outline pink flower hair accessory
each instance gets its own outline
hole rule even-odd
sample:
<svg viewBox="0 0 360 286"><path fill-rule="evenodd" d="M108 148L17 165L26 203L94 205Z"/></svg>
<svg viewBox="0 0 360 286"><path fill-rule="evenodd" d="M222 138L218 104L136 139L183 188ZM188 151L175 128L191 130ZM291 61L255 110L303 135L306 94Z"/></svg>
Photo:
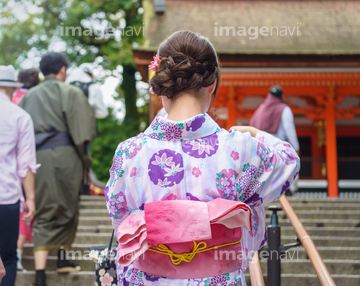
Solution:
<svg viewBox="0 0 360 286"><path fill-rule="evenodd" d="M152 58L155 60L151 61L151 62L149 66L149 69L153 71L157 71L156 70L159 65L161 59L159 59L161 58L157 55Z"/></svg>

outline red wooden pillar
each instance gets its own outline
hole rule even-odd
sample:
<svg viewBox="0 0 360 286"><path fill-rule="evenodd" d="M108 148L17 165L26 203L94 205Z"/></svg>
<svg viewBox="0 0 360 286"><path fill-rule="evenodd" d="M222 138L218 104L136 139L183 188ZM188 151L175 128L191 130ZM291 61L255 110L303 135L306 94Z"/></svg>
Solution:
<svg viewBox="0 0 360 286"><path fill-rule="evenodd" d="M312 178L317 179L324 179L324 178L321 171L322 167L322 162L320 161L323 156L321 146L319 146L319 132L315 132L315 130L313 131L311 135L311 149L312 157L314 160L312 163Z"/></svg>
<svg viewBox="0 0 360 286"><path fill-rule="evenodd" d="M327 167L328 189L328 197L338 197L338 179L337 156L336 128L335 117L335 99L334 88L332 87L325 104L326 108L325 113L326 127L326 157Z"/></svg>
<svg viewBox="0 0 360 286"><path fill-rule="evenodd" d="M236 125L236 104L235 95L236 97L234 86L232 85L229 86L228 99L227 106L228 114L228 118L226 122L226 128L228 131L231 127Z"/></svg>

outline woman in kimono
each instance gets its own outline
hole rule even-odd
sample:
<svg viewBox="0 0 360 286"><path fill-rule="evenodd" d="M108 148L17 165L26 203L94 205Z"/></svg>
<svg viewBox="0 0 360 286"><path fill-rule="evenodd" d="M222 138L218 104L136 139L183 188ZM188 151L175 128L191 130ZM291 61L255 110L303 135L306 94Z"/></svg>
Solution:
<svg viewBox="0 0 360 286"><path fill-rule="evenodd" d="M235 127L228 131L221 128L207 113L216 94L220 79L220 70L216 50L206 38L188 31L180 31L173 34L160 44L157 55L150 67L155 73L150 82L152 92L162 97L162 102L168 116L157 116L144 133L120 143L115 153L108 183L105 192L108 209L115 231L130 214L146 209L146 204L159 201L184 200L207 202L220 198L245 203L252 209L251 226L248 232L243 228L239 244L242 250L241 264L237 269L224 267L220 262L218 271L213 269L198 277L179 275L173 270L182 268L163 269L161 273L146 272L131 263L128 267L117 266L118 285L239 285L246 285L244 273L251 260L249 253L253 253L266 243L266 230L264 205L279 198L293 181L300 168L299 159L295 151L289 144L255 128L244 126ZM218 258L209 254L203 261L181 262L178 266L189 264L193 269L216 265ZM170 260L167 255L157 254L160 262ZM222 269L233 269L229 272L222 273Z"/></svg>

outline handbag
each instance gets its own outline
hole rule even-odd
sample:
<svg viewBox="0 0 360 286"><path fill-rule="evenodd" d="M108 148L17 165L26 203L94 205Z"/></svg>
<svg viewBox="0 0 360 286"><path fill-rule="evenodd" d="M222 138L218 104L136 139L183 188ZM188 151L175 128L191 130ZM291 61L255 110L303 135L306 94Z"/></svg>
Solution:
<svg viewBox="0 0 360 286"><path fill-rule="evenodd" d="M113 244L114 230L113 230L110 241L109 245L105 245L97 246L90 247L90 252L89 256L95 261L95 285L101 286L110 285L117 285L116 261L116 256L117 244Z"/></svg>

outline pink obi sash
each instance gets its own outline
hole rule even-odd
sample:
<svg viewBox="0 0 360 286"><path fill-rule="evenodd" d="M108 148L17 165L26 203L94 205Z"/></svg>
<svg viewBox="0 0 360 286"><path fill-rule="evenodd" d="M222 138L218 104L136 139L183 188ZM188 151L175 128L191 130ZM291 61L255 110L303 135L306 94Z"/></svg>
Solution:
<svg viewBox="0 0 360 286"><path fill-rule="evenodd" d="M120 265L126 266L133 262L134 267L149 274L171 278L202 278L215 276L231 272L241 268L241 259L236 258L242 251L240 242L242 235L241 227L251 231L251 208L244 203L222 199L217 199L207 203L203 202L186 200L159 201L145 204L145 211L133 213L121 223L117 229L118 245L118 257Z"/></svg>

